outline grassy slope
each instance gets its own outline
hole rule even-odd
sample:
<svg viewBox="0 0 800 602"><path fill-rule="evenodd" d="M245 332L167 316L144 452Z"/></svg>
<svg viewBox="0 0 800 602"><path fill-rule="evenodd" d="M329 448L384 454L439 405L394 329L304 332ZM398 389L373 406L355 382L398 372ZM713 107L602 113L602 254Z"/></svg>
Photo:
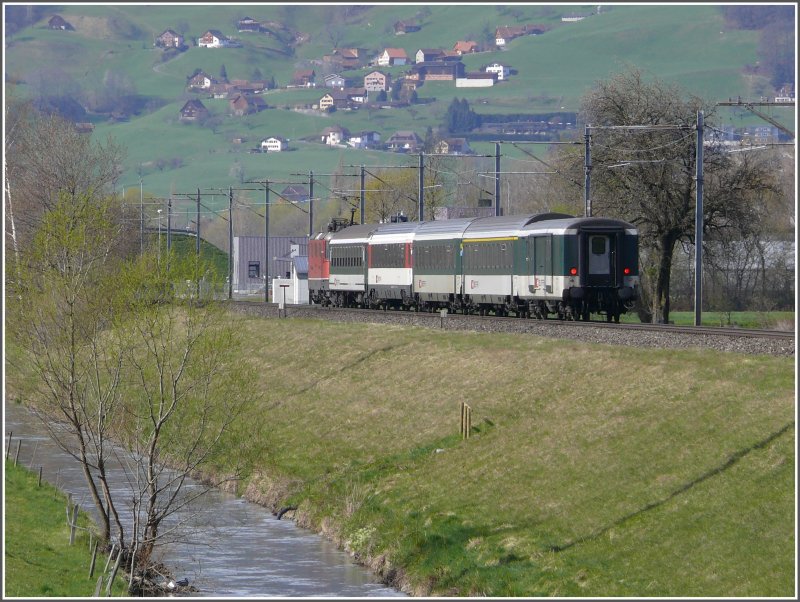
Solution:
<svg viewBox="0 0 800 602"><path fill-rule="evenodd" d="M388 45L405 48L410 57L421 47L450 47L458 39L477 39L484 29L524 22L544 22L554 27L548 34L515 39L503 52L485 53L465 58L469 70L500 59L519 70L519 74L494 89L458 90L452 84L430 83L419 90L422 97L436 97L439 102L409 110L340 112L331 116L305 115L272 109L244 119L227 119L216 134L199 127L180 124L176 115L185 101L184 80L196 67L216 76L224 63L229 78L251 78L255 68L284 85L302 60L318 59L332 47L326 31L330 7L232 6L192 6L190 11L178 6L64 6L62 13L79 30L67 34L34 27L17 34L6 55L7 71L36 80L32 65L49 65L86 87L98 85L107 70L129 74L140 94L157 96L170 103L156 112L119 124L97 123L96 137L112 135L129 149L128 170L123 179L135 181L134 166L161 158L183 157L185 167L146 174L146 187L159 195L201 187L227 187L238 182L228 174L235 161L242 163L249 177L289 180L295 172L331 173L340 164L393 164L400 159L391 155L327 149L297 143L298 151L280 156L247 155L229 144L234 136L246 136L246 148L273 134L294 140L319 133L326 125L339 124L352 130L377 129L385 139L398 129L414 129L423 136L426 127L440 125L448 103L456 96L470 99L489 98L489 105L480 105L479 112L576 110L580 97L594 81L618 70L628 61L661 78L680 83L695 93L718 99L748 93L750 83L739 74L744 63L755 63L757 32L725 31L716 6L617 6L576 24L561 24L560 15L578 7L518 7L522 14L519 22L501 6L431 6L421 31L395 37L390 26L398 19L412 19L420 7L397 5L380 6L352 18L342 43L376 50ZM158 64L159 52L152 49L151 40L165 27L188 26L187 36L195 37L212 26L243 40L243 49L211 50L193 47L167 64ZM290 58L272 51L281 45L266 36L234 32L233 22L242 16L291 22L297 28L312 35ZM270 106L281 106L299 101L315 103L321 91L274 91L265 97ZM223 100L208 100L211 112L224 113L228 104ZM139 31L121 40L119 31Z"/></svg>
<svg viewBox="0 0 800 602"><path fill-rule="evenodd" d="M91 558L86 531L77 531L75 546L69 546L69 529L65 523L66 496L46 483L37 489L38 476L6 461L5 472L5 571L4 596L23 597L90 597L93 592L106 560L104 555L98 554L94 577L90 580L88 575ZM113 590L114 596L124 596L126 592L125 581L118 576ZM81 512L78 523L85 527L90 523L88 517Z"/></svg>
<svg viewBox="0 0 800 602"><path fill-rule="evenodd" d="M252 458L255 473L241 484L254 496L281 505L298 504L300 521L333 537L381 570L403 569L409 589L417 593L507 596L789 596L794 588L794 359L725 354L703 350L678 351L589 345L524 336L439 331L365 324L348 325L312 320L262 320L235 316L241 347L237 361L252 373L251 401L221 452L220 472L243 458ZM30 397L26 364L12 347L8 390L11 397ZM457 437L461 401L473 407L473 437L465 443Z"/></svg>
<svg viewBox="0 0 800 602"><path fill-rule="evenodd" d="M714 596L789 595L793 586L793 381L791 360L697 351L680 352L582 345L536 338L428 331L366 325L348 326L316 322L247 320L242 326L245 358L269 377L269 384L257 389L264 397L262 434L270 452L266 470L297 482L291 500L308 512L310 523L334 532L360 553L386 554L392 564L408 568L415 591L465 595ZM458 442L459 403L470 403L478 433L469 442ZM263 340L281 340L280 347L264 346Z"/></svg>

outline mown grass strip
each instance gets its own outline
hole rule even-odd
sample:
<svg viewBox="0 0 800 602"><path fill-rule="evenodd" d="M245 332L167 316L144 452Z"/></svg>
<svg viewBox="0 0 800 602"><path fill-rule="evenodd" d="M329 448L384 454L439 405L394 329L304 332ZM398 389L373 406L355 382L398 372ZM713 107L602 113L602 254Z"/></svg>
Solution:
<svg viewBox="0 0 800 602"><path fill-rule="evenodd" d="M40 597L91 597L105 562L105 556L99 553L93 578L88 578L93 553L89 546L89 531L91 523L86 514L80 512L78 522L79 526L74 545L69 545L70 530L66 523L66 511L67 497L59 490L44 482L38 487L38 474L14 465L13 461L5 461L5 596L29 598ZM126 596L127 590L123 577L118 575L112 591L113 596Z"/></svg>

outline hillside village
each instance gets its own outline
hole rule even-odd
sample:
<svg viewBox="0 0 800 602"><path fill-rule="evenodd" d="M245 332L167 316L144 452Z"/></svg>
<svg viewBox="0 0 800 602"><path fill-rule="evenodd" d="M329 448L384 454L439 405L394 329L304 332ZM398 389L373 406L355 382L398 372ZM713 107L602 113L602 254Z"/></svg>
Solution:
<svg viewBox="0 0 800 602"><path fill-rule="evenodd" d="M328 115L337 111L390 110L430 102L422 96L426 82L452 82L455 95L460 89L483 88L490 94L492 88L502 85L518 74L517 68L503 60L502 53L518 37L546 35L552 26L540 23L526 23L518 25L496 25L492 42L481 44L473 40L442 40L442 47L419 49L411 55L388 40L383 48L332 47L329 52L315 59L305 60L306 66L295 69L290 80L282 82L271 76L255 80L214 76L200 69L186 75L186 91L194 95L179 110L179 120L184 123L201 122L211 116L202 99L228 99L227 115L233 119L278 107L269 105L264 97L269 90L316 89L320 91L316 102L284 105L280 108L298 111L317 111ZM235 33L225 34L221 28L211 27L197 37L186 37L168 25L153 41L153 46L165 52L164 60L169 60L192 46L221 52L243 46L243 41L252 36L263 36L298 45L307 41L308 35L271 20L261 20L246 16L237 20ZM383 134L374 130L351 131L335 124L306 139L334 147L385 150L411 153L418 152L423 143L422 132L400 130ZM479 130L482 134L535 136L540 140L557 139L563 130L575 128L575 117L557 115L541 120L533 116L510 123L486 124ZM729 127L723 134L728 140L745 138L748 143L762 144L780 139L781 132L775 127L762 126L738 132ZM435 153L468 154L472 152L466 138L462 136L436 140ZM289 141L277 134L260 139L250 152L281 152L289 148ZM419 31L422 25L415 20L398 20L393 25L394 38ZM596 12L563 14L560 23L567 26L592 17L604 9L599 5ZM69 32L75 28L59 14L53 14L47 22L47 28ZM461 58L475 54L486 55L486 60L479 69L468 71ZM775 97L794 100L794 89L786 85ZM122 110L109 115L112 120L124 121L131 116ZM92 132L91 123L81 122L75 125L81 132Z"/></svg>
<svg viewBox="0 0 800 602"><path fill-rule="evenodd" d="M401 10L364 40L342 23L337 34L309 21L308 12L282 23L282 11L254 12L243 6L235 16L193 20L191 27L179 17L152 18L145 27L124 35L141 66L136 76L122 71L118 97L101 104L85 93L41 98L73 122L80 133L107 132L110 126L121 135L136 139L138 128L154 119L170 128L180 123L196 127L173 131L173 136L214 137L206 153L253 153L383 151L400 154L432 153L454 155L486 154L488 140L555 142L574 139L579 128L575 90L565 103L562 88L538 83L553 71L544 71L533 48L559 52L549 39L575 38L600 23L615 24L624 11L616 7L597 6L588 11L562 7L543 12L494 7L485 12L483 26L450 30L423 8L398 20ZM63 14L41 12L33 28L51 30L46 43L73 38L79 46L93 38L87 16L66 10ZM714 134L730 144L761 144L784 140L785 134L775 126L722 124ZM173 149L153 158L151 149L137 148L134 166L141 175L187 166L194 151ZM460 97L479 112L480 119L454 127L447 117L448 103ZM349 23L358 24L378 16L375 7L351 7ZM768 91L769 98L794 100L794 87L790 84ZM241 156L237 160L254 170L259 159ZM114 53L114 33L105 37L108 57ZM743 65L746 77L757 73L757 66ZM142 78L142 68L155 72L156 78ZM588 85L592 76L570 77ZM23 81L7 73L7 82ZM271 165L288 165L289 157Z"/></svg>
<svg viewBox="0 0 800 602"><path fill-rule="evenodd" d="M516 71L511 66L492 59L514 39L528 35L542 35L551 28L543 24L528 24L520 26L497 26L493 46L483 47L473 40L455 40L449 48L420 48L412 57L402 48L387 46L376 52L363 48L336 47L306 68L296 69L290 81L280 86L273 77L256 81L238 79L224 80L200 70L188 75L186 90L197 94L198 98L187 101L180 111L180 120L184 122L201 121L209 115L201 98L229 99L229 115L240 117L270 108L260 95L276 88L314 88L320 90L319 101L286 107L295 110L309 110L330 113L337 111L353 111L368 107L386 110L405 107L421 102L418 91L427 81L452 82L455 88L490 88L508 80ZM331 146L415 153L423 146L423 140L416 131L397 130L382 141L380 132L372 130L353 132L344 127L336 125L324 129L313 140ZM210 28L192 43L201 48L218 49L241 47L241 40ZM465 137L450 137L437 141L432 149L435 153L471 155L472 151ZM274 35L275 22L263 23L248 16L238 20L237 34ZM166 29L156 38L154 45L165 50L187 49L187 40L172 29ZM280 152L288 148L288 140L276 135L263 138L253 152ZM465 54L486 53L488 62L478 71L467 71L461 59ZM398 36L419 30L420 26L412 21L396 21L393 35ZM545 136L562 128L545 122L537 124L537 133ZM394 77L384 68L406 66L407 70ZM564 17L564 22L574 22L588 15Z"/></svg>

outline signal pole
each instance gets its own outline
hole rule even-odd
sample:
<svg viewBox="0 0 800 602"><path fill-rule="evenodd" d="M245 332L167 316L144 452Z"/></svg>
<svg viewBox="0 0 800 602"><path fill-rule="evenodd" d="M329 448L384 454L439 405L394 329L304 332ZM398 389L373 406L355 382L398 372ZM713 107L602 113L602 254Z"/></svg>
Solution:
<svg viewBox="0 0 800 602"><path fill-rule="evenodd" d="M697 140L696 163L696 199L695 222L695 296L694 303L695 317L694 326L701 326L702 302L702 250L703 228L703 172L704 114L702 110L697 112Z"/></svg>
<svg viewBox="0 0 800 602"><path fill-rule="evenodd" d="M495 216L501 216L500 184L500 143L495 141L495 179L494 184L495 212Z"/></svg>
<svg viewBox="0 0 800 602"><path fill-rule="evenodd" d="M424 154L420 152L419 157L418 176L419 174L418 197L418 221L420 222L424 221Z"/></svg>
<svg viewBox="0 0 800 602"><path fill-rule="evenodd" d="M309 171L309 239L313 238L314 232L314 223L313 225L314 215L313 209L314 203L314 184L313 171Z"/></svg>
<svg viewBox="0 0 800 602"><path fill-rule="evenodd" d="M584 137L585 147L585 172L584 191L585 217L592 217L591 196L591 172L592 168L591 161L591 146L590 125L586 123Z"/></svg>

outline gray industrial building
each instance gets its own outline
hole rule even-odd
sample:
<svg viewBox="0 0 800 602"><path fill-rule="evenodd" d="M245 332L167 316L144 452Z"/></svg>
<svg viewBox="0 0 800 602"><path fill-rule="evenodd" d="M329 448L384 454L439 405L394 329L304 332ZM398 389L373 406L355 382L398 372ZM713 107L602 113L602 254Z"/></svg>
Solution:
<svg viewBox="0 0 800 602"><path fill-rule="evenodd" d="M233 291L237 294L263 294L265 281L271 283L273 278L279 277L284 278L290 277L293 257L307 257L308 236L269 236L268 272L265 268L265 236L239 236L234 238L233 251Z"/></svg>

